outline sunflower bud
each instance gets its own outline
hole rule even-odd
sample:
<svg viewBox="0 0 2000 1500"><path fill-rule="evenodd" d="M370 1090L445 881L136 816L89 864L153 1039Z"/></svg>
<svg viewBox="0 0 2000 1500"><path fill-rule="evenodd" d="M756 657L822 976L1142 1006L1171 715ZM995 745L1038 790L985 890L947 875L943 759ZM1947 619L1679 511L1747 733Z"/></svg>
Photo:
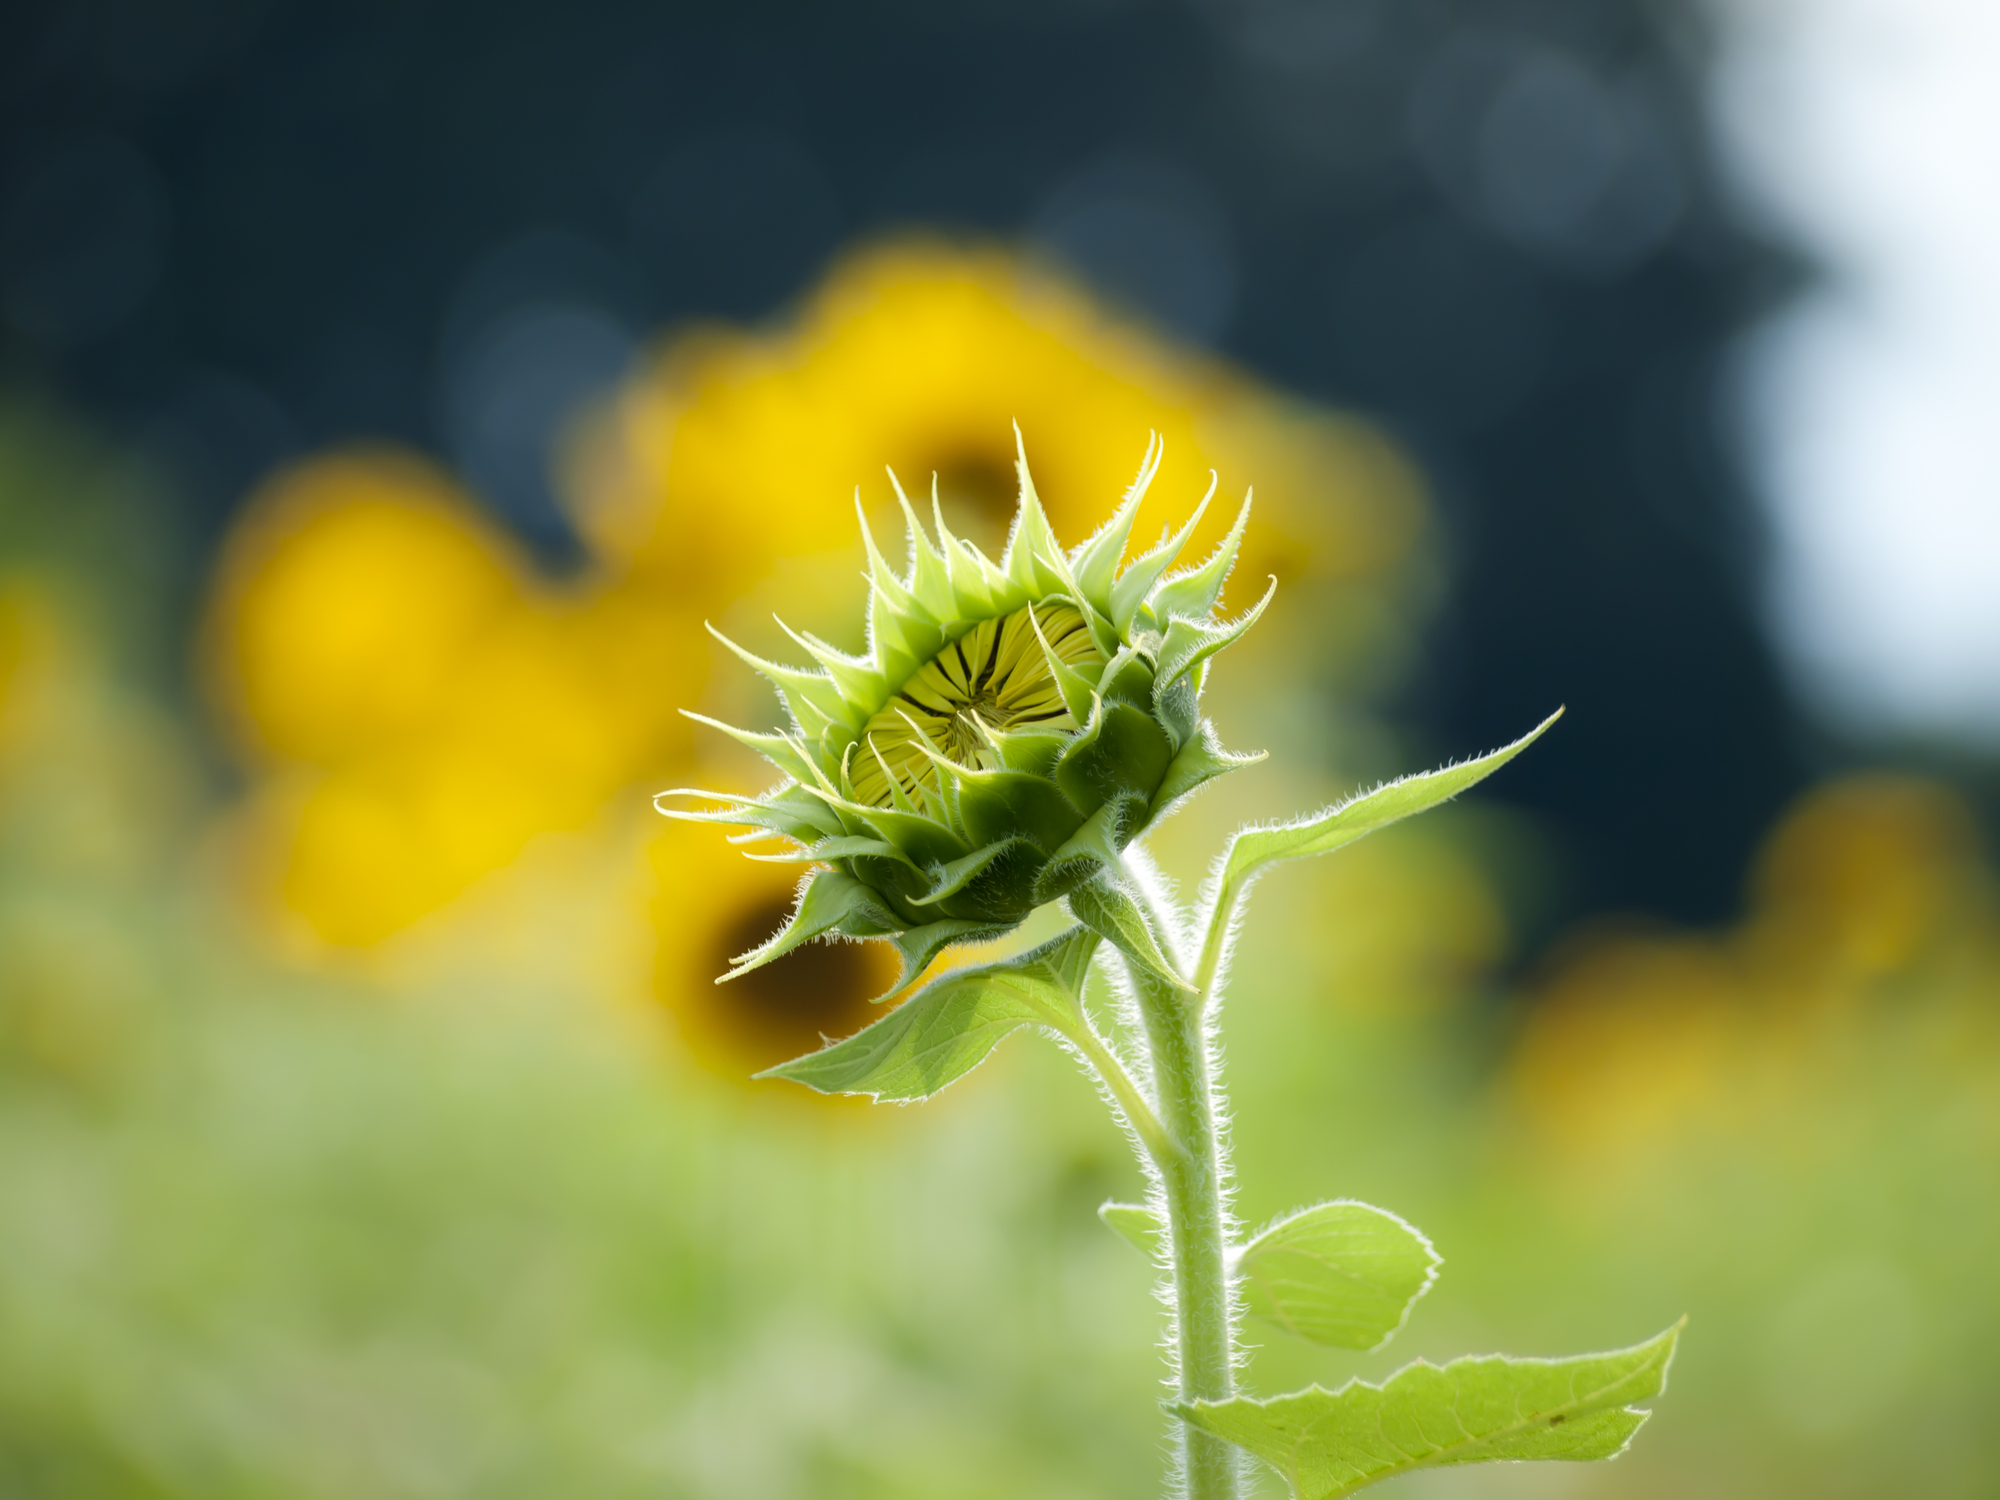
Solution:
<svg viewBox="0 0 2000 1500"><path fill-rule="evenodd" d="M1068 553L1054 539L1021 456L1018 512L999 563L948 531L934 500L935 542L898 488L909 532L909 565L900 577L885 561L861 518L869 565L868 652L856 657L785 627L818 669L769 663L718 637L778 688L792 722L768 735L715 724L774 763L787 780L758 798L674 791L722 804L668 815L745 826L744 843L780 837L791 847L754 857L813 865L788 923L768 941L734 960L732 979L818 936L889 939L899 949L907 982L948 944L996 937L1121 859L1121 851L1203 783L1254 759L1224 752L1198 708L1209 659L1248 629L1272 596L1231 622L1212 617L1247 522L1249 500L1217 552L1196 567L1171 572L1208 502L1178 531L1120 568L1138 507L1162 457L1156 437L1124 502L1093 538Z"/></svg>

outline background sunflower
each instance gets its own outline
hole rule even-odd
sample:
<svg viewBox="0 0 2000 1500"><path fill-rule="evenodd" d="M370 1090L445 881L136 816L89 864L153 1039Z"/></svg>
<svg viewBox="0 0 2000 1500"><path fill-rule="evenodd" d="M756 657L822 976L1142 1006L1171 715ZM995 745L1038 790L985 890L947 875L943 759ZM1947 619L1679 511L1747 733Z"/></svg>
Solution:
<svg viewBox="0 0 2000 1500"><path fill-rule="evenodd" d="M893 988L899 967L884 945L853 942L807 944L723 986L716 983L736 956L758 947L783 925L797 899L798 867L755 863L707 829L675 824L652 840L646 852L656 879L652 908L657 936L656 992L673 1016L678 1033L696 1055L724 1076L739 1079L817 1048L824 1037L850 1035L878 1014L871 1004Z"/></svg>
<svg viewBox="0 0 2000 1500"><path fill-rule="evenodd" d="M253 778L241 835L256 893L277 918L290 911L317 940L339 947L368 946L406 928L517 858L535 835L584 827L644 774L661 774L686 743L685 723L640 682L697 691L703 660L688 649L689 620L668 600L613 585L551 582L480 515L462 490L432 467L393 450L330 454L279 473L249 507L223 553L205 628L205 677L245 753Z"/></svg>
<svg viewBox="0 0 2000 1500"><path fill-rule="evenodd" d="M576 467L580 522L605 552L722 604L768 579L777 558L848 551L845 499L858 485L873 514L893 514L885 466L919 492L935 478L953 528L997 556L1015 501L1013 422L1028 436L1051 523L1063 536L1086 536L1130 481L1134 446L1158 429L1167 455L1155 489L1162 514L1188 514L1215 472L1238 490L1253 479L1263 500L1243 547L1243 576L1292 584L1337 581L1392 588L1424 535L1423 491L1407 461L1376 428L1278 395L1215 357L1166 343L1143 325L1113 316L1045 264L997 249L918 240L864 250L835 267L786 327L761 335L712 330L669 343L615 403ZM750 545L739 523L747 516L783 518L781 554ZM1201 553L1221 541L1230 517L1219 509L1190 544Z"/></svg>

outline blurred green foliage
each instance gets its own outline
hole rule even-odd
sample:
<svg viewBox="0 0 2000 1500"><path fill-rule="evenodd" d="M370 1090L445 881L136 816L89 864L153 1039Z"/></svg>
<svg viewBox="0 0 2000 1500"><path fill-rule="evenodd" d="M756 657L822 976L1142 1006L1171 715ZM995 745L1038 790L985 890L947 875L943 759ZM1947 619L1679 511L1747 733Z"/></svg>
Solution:
<svg viewBox="0 0 2000 1500"><path fill-rule="evenodd" d="M421 1500L444 1496L1141 1497L1157 1486L1155 1309L1144 1263L1095 1219L1098 1202L1137 1191L1124 1145L1055 1050L1015 1038L991 1067L923 1109L859 1109L733 1084L694 1062L669 1031L578 980L476 965L397 975L300 974L253 937L229 900L204 742L159 669L172 581L144 480L17 402L0 425L0 1495L28 1500ZM1463 806L1266 882L1232 1001L1229 1073L1247 1223L1322 1195L1390 1201L1427 1229L1447 1265L1391 1354L1353 1355L1272 1338L1254 1357L1259 1389L1385 1374L1404 1358L1495 1347L1548 1352L1623 1344L1690 1313L1670 1402L1638 1450L1609 1467L1451 1472L1402 1481L1404 1495L1978 1497L2000 1467L2000 1287L2000 962L1989 868L1942 793L1869 786L1826 793L1776 834L1743 924L1724 933L1580 936L1507 994L1489 976L1510 957L1510 907L1534 870L1532 837L1490 808ZM1240 802L1198 803L1162 843L1171 870L1245 812L1299 802L1299 789L1252 782ZM1275 941L1292 926L1321 934L1306 952Z"/></svg>

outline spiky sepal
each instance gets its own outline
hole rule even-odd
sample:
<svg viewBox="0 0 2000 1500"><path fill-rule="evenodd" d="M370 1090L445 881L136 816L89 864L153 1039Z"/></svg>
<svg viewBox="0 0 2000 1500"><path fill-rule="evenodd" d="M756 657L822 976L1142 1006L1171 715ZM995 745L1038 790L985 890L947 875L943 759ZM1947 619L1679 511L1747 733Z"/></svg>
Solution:
<svg viewBox="0 0 2000 1500"><path fill-rule="evenodd" d="M660 808L671 816L746 826L745 839L782 841L760 857L810 865L790 921L766 943L734 960L730 979L817 937L885 938L897 946L907 983L947 945L994 937L1118 863L1122 850L1207 780L1259 758L1224 752L1197 703L1210 658L1250 626L1271 595L1233 621L1213 617L1247 520L1248 500L1218 551L1194 568L1172 571L1208 503L1151 551L1123 562L1137 510L1162 456L1156 437L1126 498L1093 538L1065 552L1046 521L1022 454L1018 512L999 562L949 532L933 497L934 541L898 487L909 536L909 564L900 576L886 562L861 518L869 565L868 651L857 657L787 630L818 665L810 670L765 661L718 637L777 687L791 723L772 735L717 726L774 763L786 780L759 798L676 791L717 805Z"/></svg>

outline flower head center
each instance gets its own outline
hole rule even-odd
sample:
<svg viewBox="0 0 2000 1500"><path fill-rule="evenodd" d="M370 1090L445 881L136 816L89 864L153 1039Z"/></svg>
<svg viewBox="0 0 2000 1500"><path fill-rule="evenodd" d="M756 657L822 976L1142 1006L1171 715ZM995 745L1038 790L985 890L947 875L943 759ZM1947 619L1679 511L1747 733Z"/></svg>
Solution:
<svg viewBox="0 0 2000 1500"><path fill-rule="evenodd" d="M856 800L885 807L893 803L892 780L905 796L918 801L921 787L933 795L939 790L938 769L927 749L969 768L991 769L999 765L987 731L1073 731L1079 727L1068 709L1042 647L1043 638L1056 658L1071 666L1103 662L1080 613L1068 604L1044 604L980 623L913 674L864 729L850 768Z"/></svg>

